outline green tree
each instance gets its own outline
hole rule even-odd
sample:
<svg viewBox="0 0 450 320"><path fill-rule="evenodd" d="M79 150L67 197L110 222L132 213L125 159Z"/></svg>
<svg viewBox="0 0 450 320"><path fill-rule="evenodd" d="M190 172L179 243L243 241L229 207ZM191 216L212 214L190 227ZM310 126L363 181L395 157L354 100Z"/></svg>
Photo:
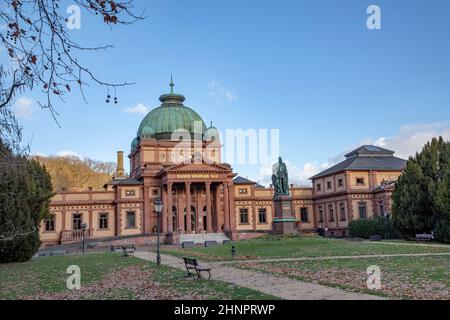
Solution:
<svg viewBox="0 0 450 320"><path fill-rule="evenodd" d="M27 157L20 155L14 155L0 140L0 253L0 262L17 262L29 260L36 252L40 246L39 233L39 225L43 218L48 214L49 206L52 195L52 187L50 177L45 168L36 161L27 159Z"/></svg>
<svg viewBox="0 0 450 320"><path fill-rule="evenodd" d="M400 176L393 194L393 218L395 226L405 237L414 237L416 233L427 233L434 232L436 239L443 242L450 242L450 142L446 141L441 137L434 138L423 147L422 151L414 156L409 158L404 173Z"/></svg>

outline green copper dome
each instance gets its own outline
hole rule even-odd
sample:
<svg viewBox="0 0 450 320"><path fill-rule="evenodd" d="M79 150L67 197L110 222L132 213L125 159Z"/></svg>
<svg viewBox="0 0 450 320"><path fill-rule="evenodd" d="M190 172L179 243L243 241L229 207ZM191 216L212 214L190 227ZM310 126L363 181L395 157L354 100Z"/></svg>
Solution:
<svg viewBox="0 0 450 320"><path fill-rule="evenodd" d="M137 149L137 148L139 144L139 142L137 138L134 138L131 144L131 150L132 152Z"/></svg>
<svg viewBox="0 0 450 320"><path fill-rule="evenodd" d="M140 125L136 136L141 139L171 140L173 131L189 132L192 139L201 140L206 130L206 126L199 114L190 108L183 105L184 96L178 94L174 94L173 91L169 94L165 94L160 97L161 105L150 112L145 116ZM196 132L193 131L196 126ZM198 136L194 136L195 132Z"/></svg>

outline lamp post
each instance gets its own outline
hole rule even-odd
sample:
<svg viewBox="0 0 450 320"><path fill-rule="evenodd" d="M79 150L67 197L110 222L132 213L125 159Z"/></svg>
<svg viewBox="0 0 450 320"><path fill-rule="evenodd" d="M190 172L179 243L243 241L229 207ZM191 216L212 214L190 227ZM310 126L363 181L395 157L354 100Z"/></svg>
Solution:
<svg viewBox="0 0 450 320"><path fill-rule="evenodd" d="M390 218L390 214L388 213L389 214L385 214L385 239L389 239L390 237L390 232L389 228L390 220L389 222Z"/></svg>
<svg viewBox="0 0 450 320"><path fill-rule="evenodd" d="M87 228L87 223L81 223L82 237L82 254L86 253L85 252L85 232Z"/></svg>
<svg viewBox="0 0 450 320"><path fill-rule="evenodd" d="M155 201L154 205L155 211L157 214L157 262L157 266L160 266L161 261L160 250L160 214L162 211L163 204L162 203L160 199L159 198Z"/></svg>

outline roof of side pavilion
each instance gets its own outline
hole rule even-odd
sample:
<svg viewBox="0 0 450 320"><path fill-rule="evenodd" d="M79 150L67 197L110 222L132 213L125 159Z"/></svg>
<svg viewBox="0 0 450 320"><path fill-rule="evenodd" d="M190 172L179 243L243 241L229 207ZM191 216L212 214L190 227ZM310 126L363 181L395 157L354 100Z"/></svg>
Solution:
<svg viewBox="0 0 450 320"><path fill-rule="evenodd" d="M385 149L371 145L364 145L352 151L345 155L347 159L311 177L310 179L315 179L332 174L348 170L364 170L399 171L404 169L406 164L406 160L394 156L394 151Z"/></svg>

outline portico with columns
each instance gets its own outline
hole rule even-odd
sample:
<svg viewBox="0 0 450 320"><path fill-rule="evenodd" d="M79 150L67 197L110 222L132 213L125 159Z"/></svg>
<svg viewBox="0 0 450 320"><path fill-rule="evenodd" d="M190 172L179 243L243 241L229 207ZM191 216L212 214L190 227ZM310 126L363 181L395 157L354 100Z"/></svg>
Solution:
<svg viewBox="0 0 450 320"><path fill-rule="evenodd" d="M203 163L182 163L165 168L158 173L161 183L163 210L160 223L162 233L175 234L224 233L233 238L236 231L236 225L234 215L234 201L233 196L234 192L233 181L235 175L227 164Z"/></svg>

